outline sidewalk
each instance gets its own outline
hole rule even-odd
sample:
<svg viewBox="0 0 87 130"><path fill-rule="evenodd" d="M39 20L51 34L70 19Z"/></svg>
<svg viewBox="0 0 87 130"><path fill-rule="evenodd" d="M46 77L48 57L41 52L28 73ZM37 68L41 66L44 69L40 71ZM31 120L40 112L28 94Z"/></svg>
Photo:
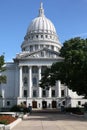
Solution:
<svg viewBox="0 0 87 130"><path fill-rule="evenodd" d="M83 117L78 117L71 115L67 114L51 113L32 113L32 114L26 117L25 116L22 122L21 122L16 126L11 130L87 130L87 120Z"/></svg>

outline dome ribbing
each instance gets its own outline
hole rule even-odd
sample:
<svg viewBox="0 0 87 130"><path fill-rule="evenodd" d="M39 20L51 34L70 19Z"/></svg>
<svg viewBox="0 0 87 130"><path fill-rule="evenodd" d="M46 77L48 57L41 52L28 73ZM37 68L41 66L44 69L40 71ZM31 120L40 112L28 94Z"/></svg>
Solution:
<svg viewBox="0 0 87 130"><path fill-rule="evenodd" d="M56 30L53 24L49 19L45 17L44 12L43 6L41 2L41 5L39 11L39 16L37 17L33 20L32 21L27 30L27 33L40 32L45 32L56 33Z"/></svg>

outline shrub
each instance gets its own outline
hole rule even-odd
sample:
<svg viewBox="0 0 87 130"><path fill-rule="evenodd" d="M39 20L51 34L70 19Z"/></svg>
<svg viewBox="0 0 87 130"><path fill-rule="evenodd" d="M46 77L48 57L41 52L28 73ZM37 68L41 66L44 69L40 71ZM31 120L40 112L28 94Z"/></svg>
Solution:
<svg viewBox="0 0 87 130"><path fill-rule="evenodd" d="M9 110L12 112L20 112L21 111L20 106L16 105L14 106Z"/></svg>
<svg viewBox="0 0 87 130"><path fill-rule="evenodd" d="M78 115L82 114L80 115L84 114L84 109L82 108L76 107L72 107L74 108L65 108L66 113L67 112L70 112L76 114L80 114Z"/></svg>
<svg viewBox="0 0 87 130"><path fill-rule="evenodd" d="M12 112L24 112L24 113L28 112L28 109L24 106L18 105L13 106L10 110Z"/></svg>

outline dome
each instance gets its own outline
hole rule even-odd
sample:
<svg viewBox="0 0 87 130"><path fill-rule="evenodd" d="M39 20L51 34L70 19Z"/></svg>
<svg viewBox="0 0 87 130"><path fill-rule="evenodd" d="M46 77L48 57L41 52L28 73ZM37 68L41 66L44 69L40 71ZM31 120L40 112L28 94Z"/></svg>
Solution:
<svg viewBox="0 0 87 130"><path fill-rule="evenodd" d="M34 33L37 32L35 33L40 32L55 33L56 35L56 30L53 24L49 19L45 17L44 12L43 6L41 2L41 5L39 11L39 16L32 20L32 21L27 30L27 33Z"/></svg>
<svg viewBox="0 0 87 130"><path fill-rule="evenodd" d="M56 33L55 27L54 26L51 21L44 16L42 17L38 17L33 20L30 25L27 31L27 33L38 32L43 32L41 31L45 32Z"/></svg>
<svg viewBox="0 0 87 130"><path fill-rule="evenodd" d="M44 14L43 4L41 3L39 11L39 13L38 17L34 18L29 26L27 30L27 32L24 38L24 40L21 46L23 52L24 51L28 51L32 52L36 50L41 48L48 47L49 49L52 48L57 48L54 50L58 50L62 47L61 46L59 39L57 35L56 30L52 22L47 18L46 17Z"/></svg>

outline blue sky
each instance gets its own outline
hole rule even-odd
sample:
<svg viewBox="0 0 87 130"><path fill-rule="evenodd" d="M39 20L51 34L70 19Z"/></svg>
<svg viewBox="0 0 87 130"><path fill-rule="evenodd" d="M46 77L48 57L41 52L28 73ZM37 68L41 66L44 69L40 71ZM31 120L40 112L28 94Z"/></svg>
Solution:
<svg viewBox="0 0 87 130"><path fill-rule="evenodd" d="M13 58L15 58L16 54L20 52L21 52L21 47L20 47L22 43L28 27L30 23L32 20L33 19L38 16L38 11L40 6L40 2L42 1L43 3L45 14L46 17L50 19L53 23L55 27L61 43L62 43L66 40L68 40L73 37L79 36L83 38L87 38L87 0L4 0L0 0L0 55L4 53L5 53L5 61L12 61Z"/></svg>

